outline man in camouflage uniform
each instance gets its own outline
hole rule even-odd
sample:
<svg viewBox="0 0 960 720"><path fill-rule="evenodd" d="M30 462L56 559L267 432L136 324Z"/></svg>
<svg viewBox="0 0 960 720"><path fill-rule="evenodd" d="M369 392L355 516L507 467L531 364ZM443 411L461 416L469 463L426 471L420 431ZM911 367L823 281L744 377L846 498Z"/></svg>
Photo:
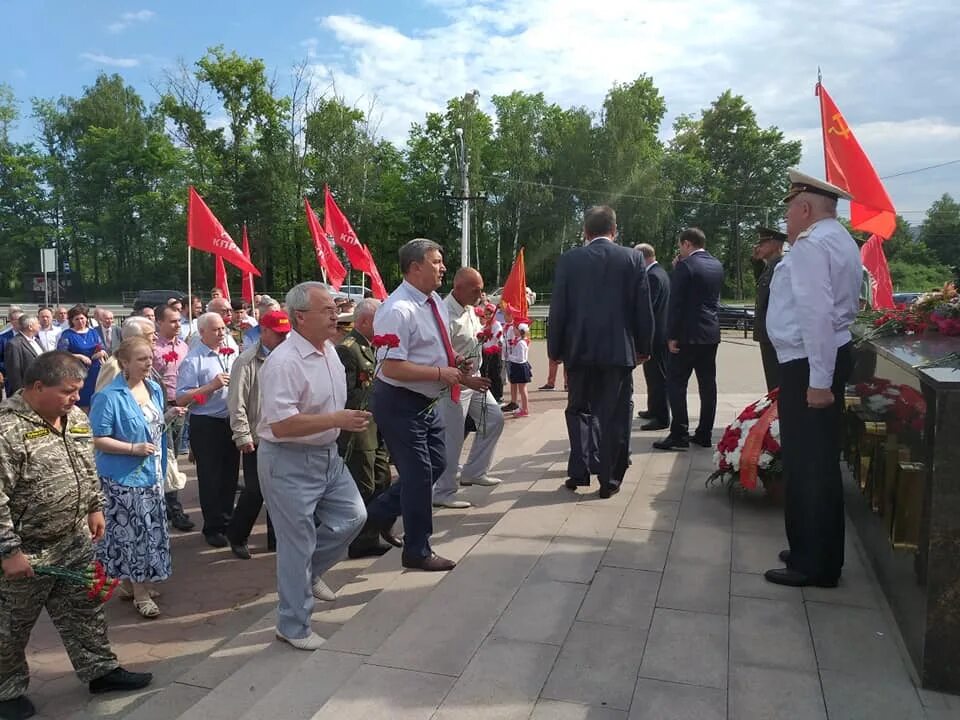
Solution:
<svg viewBox="0 0 960 720"><path fill-rule="evenodd" d="M0 555L3 573L0 585L0 719L27 718L34 714L33 706L24 695L30 678L24 649L41 610L45 607L62 639L75 671L92 693L143 688L153 679L149 673L132 673L122 669L110 647L102 603L89 598L85 587L59 578L35 575L33 566L51 566L82 571L94 558L92 543L101 540L105 527L99 481L94 462L91 428L87 416L75 406L87 372L83 365L69 353L57 351L40 355L25 373L24 388L0 406Z"/></svg>
<svg viewBox="0 0 960 720"><path fill-rule="evenodd" d="M353 316L353 327L337 347L337 352L345 369L347 389L346 409L367 409L372 390L375 366L375 353L371 343L373 336L373 319L380 302L368 297L356 305ZM376 425L371 419L368 429L359 433L341 432L338 439L339 449L366 505L375 497L389 487L391 480L389 457L386 446L380 437ZM378 528L368 522L348 548L348 555L352 558L384 555L391 546L381 543ZM387 534L385 538L392 542L394 536Z"/></svg>

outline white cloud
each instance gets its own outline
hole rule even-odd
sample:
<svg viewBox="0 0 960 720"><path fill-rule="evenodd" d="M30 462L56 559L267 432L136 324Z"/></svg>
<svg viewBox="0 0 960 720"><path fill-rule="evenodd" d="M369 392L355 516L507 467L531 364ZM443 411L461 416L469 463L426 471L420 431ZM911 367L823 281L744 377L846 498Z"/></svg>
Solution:
<svg viewBox="0 0 960 720"><path fill-rule="evenodd" d="M98 53L85 52L80 54L80 58L102 66L122 68L129 68L138 66L142 62L137 58L130 58L114 57Z"/></svg>
<svg viewBox="0 0 960 720"><path fill-rule="evenodd" d="M923 157L948 159L960 122L951 69L944 61L955 40L950 29L960 25L960 6L929 0L885 2L810 0L800 13L789 0L532 0L425 0L443 19L429 27L406 31L351 14L318 17L322 37L304 40L316 78L335 81L339 95L363 108L376 97L381 132L392 141L404 142L411 123L422 120L425 112L443 109L448 99L478 87L483 109L492 112L491 96L518 90L544 93L548 100L566 107L582 105L597 111L612 83L631 81L642 73L650 74L665 98L669 112L660 135L670 137L672 122L679 113L698 113L728 88L746 97L763 125L776 125L805 140L804 164L816 172L820 136L803 131L818 122L818 105L813 93L818 65L823 67L825 83L882 175L927 164ZM925 208L946 189L940 179L919 174L908 183L889 183L895 203L909 209Z"/></svg>
<svg viewBox="0 0 960 720"><path fill-rule="evenodd" d="M107 31L113 34L118 34L132 25L146 22L154 18L156 14L150 10L143 9L143 10L122 13L119 20L113 22L107 25Z"/></svg>

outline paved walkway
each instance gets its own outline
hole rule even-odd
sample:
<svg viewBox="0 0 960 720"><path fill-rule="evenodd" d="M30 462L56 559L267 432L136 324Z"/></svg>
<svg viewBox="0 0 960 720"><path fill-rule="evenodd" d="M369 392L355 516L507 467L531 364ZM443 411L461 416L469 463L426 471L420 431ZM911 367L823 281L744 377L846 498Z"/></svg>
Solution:
<svg viewBox="0 0 960 720"><path fill-rule="evenodd" d="M761 575L784 545L781 511L760 497L731 500L723 490L703 486L712 461L709 449L669 455L650 451L651 436L635 430L633 463L620 494L608 500L564 489L566 446L561 393L532 393L535 414L527 420L509 420L495 467L503 486L464 490L474 509L436 513L435 548L461 564L450 574L403 572L394 551L376 561L344 561L327 576L340 595L336 604L318 604L315 627L330 640L316 653L298 652L272 641L273 555L262 555L247 563L202 545L196 534L175 538L176 575L162 601L167 617L152 623L137 621L130 604L110 603L111 634L123 662L158 672L157 685L141 695L90 701L69 672L59 642L47 623L37 628L30 655L36 681L31 691L45 718L125 717L130 720L327 718L584 720L809 718L854 719L960 718L960 698L916 690L889 613L850 529L842 587L834 590L783 588L766 584ZM753 344L737 340L721 347L721 427L758 394L759 361ZM264 529L253 540L263 547Z"/></svg>

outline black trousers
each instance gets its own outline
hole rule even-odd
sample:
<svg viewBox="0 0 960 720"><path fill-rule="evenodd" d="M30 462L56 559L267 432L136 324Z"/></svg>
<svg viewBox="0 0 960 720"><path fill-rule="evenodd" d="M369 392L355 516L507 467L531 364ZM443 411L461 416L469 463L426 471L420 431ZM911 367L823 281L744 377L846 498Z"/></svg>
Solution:
<svg viewBox="0 0 960 720"><path fill-rule="evenodd" d="M219 533L226 533L233 510L238 480L240 453L232 439L232 432L227 419L191 414L189 423L190 445L196 462L199 497L203 518L203 535L208 536Z"/></svg>
<svg viewBox="0 0 960 720"><path fill-rule="evenodd" d="M648 361L642 365L647 391L647 412L651 414L655 420L664 424L670 424L670 415L667 392L667 373L669 358L669 353L665 344L654 349L653 353Z"/></svg>
<svg viewBox="0 0 960 720"><path fill-rule="evenodd" d="M719 344L680 344L678 353L671 355L667 371L668 380L667 387L670 407L673 417L669 435L682 439L689 435L689 421L687 403L687 389L691 374L695 373L697 379L700 402L700 419L695 434L699 437L708 438L712 433L717 408L716 357Z"/></svg>
<svg viewBox="0 0 960 720"><path fill-rule="evenodd" d="M780 386L780 368L776 352L772 344L768 342L760 342L759 344L766 385L768 392Z"/></svg>
<svg viewBox="0 0 960 720"><path fill-rule="evenodd" d="M806 397L809 381L809 366L807 358L780 364L781 384L779 398L779 413L784 470L786 477L785 508L785 526L790 549L790 567L813 578L831 581L839 578L844 560L844 517L842 481L840 463L840 435L845 386L852 370L852 351L849 343L838 350L832 385L834 404L821 410L808 407Z"/></svg>
<svg viewBox="0 0 960 720"><path fill-rule="evenodd" d="M570 449L567 472L568 477L588 486L591 472L597 474L601 487L618 487L622 481L629 460L629 447L632 418L633 368L614 366L567 367L568 401L565 413Z"/></svg>
<svg viewBox="0 0 960 720"><path fill-rule="evenodd" d="M357 486L366 507L380 494L390 488L391 482L390 457L385 444L381 443L379 447L371 450L352 448L349 458L345 457L348 441L340 444L340 453ZM350 544L356 551L379 545L379 526L368 518L360 533ZM342 433L341 438L348 434Z"/></svg>
<svg viewBox="0 0 960 720"><path fill-rule="evenodd" d="M481 376L490 380L491 384L490 391L498 402L502 401L504 385L503 380L502 356L498 352L497 354L484 354L481 363Z"/></svg>
<svg viewBox="0 0 960 720"><path fill-rule="evenodd" d="M263 498L260 486L257 464L257 454L256 449L252 453L241 454L243 471L244 485L236 504L226 534L231 544L239 545L246 544L263 505ZM274 530L268 513L267 516L267 543L268 549L275 548L276 544Z"/></svg>

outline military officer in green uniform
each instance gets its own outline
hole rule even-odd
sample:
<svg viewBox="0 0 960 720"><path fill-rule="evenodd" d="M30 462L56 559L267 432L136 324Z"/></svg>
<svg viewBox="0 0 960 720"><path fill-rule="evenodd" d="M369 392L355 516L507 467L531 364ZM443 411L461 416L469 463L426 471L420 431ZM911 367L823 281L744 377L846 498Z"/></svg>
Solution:
<svg viewBox="0 0 960 720"><path fill-rule="evenodd" d="M92 693L139 689L151 683L150 673L134 673L121 668L109 644L102 602L88 598L86 587L63 579L35 574L34 566L50 566L83 571L94 559L93 543L101 540L105 527L99 479L95 468L91 429L86 415L75 406L87 372L82 364L68 352L55 351L41 355L26 371L23 389L0 405L0 554L3 576L0 580L0 719L9 720L32 717L34 706L24 694L30 681L25 649L40 612L45 608L59 633L75 671Z"/></svg>
<svg viewBox="0 0 960 720"><path fill-rule="evenodd" d="M780 386L779 365L776 353L767 333L766 318L770 295L770 285L776 265L783 259L783 244L787 238L786 234L769 228L759 227L757 231L758 238L753 250L753 260L757 291L753 332L753 339L759 343L766 384L768 391Z"/></svg>
<svg viewBox="0 0 960 720"><path fill-rule="evenodd" d="M373 336L373 318L380 304L378 300L367 298L356 304L353 315L353 327L336 348L346 373L347 394L346 409L367 409L372 391L375 367L375 353L371 343ZM338 441L340 451L366 505L370 504L371 500L389 487L391 480L389 457L386 446L380 437L375 423L371 420L367 430L356 433L341 431ZM347 550L350 558L384 555L392 546L380 541L381 534L377 527L368 522ZM399 546L393 535L387 533L382 536L394 546Z"/></svg>

